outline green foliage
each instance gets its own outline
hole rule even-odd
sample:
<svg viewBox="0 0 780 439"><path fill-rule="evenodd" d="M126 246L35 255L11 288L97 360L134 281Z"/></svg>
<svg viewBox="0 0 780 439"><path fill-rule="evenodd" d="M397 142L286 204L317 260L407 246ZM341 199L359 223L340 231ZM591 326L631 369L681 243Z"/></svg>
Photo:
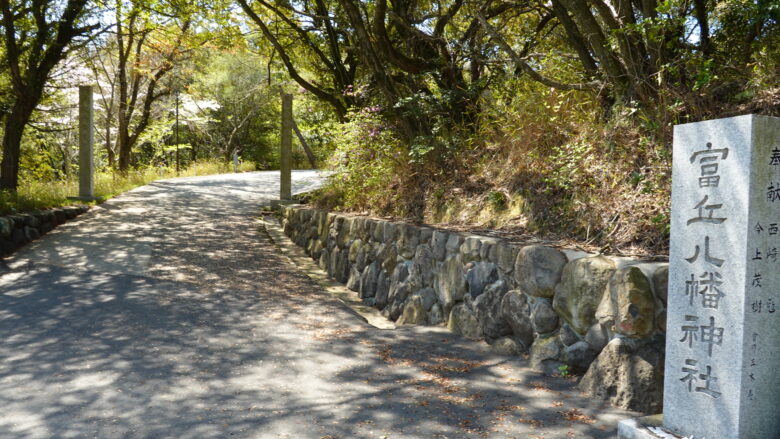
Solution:
<svg viewBox="0 0 780 439"><path fill-rule="evenodd" d="M353 209L374 210L378 207L383 208L389 212L398 214L402 213L401 208L404 204L396 182L401 181L408 170L409 157L396 133L382 116L378 107L369 107L350 113L348 122L341 125L342 131L335 141L336 147L331 157L330 166L334 173L329 179L331 187L329 192L325 196L332 197L334 193L338 194L341 206Z"/></svg>
<svg viewBox="0 0 780 439"><path fill-rule="evenodd" d="M592 147L589 143L583 142L575 142L573 143L567 143L558 147L554 148L553 153L547 159L551 164L552 171L543 179L547 186L547 191L551 191L561 190L569 192L577 186L587 185L589 183L584 179L585 175L582 171L583 164L591 161Z"/></svg>
<svg viewBox="0 0 780 439"><path fill-rule="evenodd" d="M490 191L487 196L488 202L491 207L494 211L501 211L506 209L507 205L507 197L503 192L499 191Z"/></svg>

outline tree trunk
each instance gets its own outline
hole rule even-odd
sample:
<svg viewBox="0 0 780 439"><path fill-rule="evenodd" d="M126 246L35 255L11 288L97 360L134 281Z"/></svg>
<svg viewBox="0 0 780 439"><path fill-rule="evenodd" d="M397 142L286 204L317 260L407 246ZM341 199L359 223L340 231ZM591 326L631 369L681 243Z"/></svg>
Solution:
<svg viewBox="0 0 780 439"><path fill-rule="evenodd" d="M306 140L303 136L295 120L293 120L292 125L295 133L298 138L301 145L304 150L311 165L312 169L317 169L316 164L316 160L314 155Z"/></svg>
<svg viewBox="0 0 780 439"><path fill-rule="evenodd" d="M121 173L126 174L129 169L131 161L131 150L129 128L126 120L120 115L117 137L118 164L118 168Z"/></svg>
<svg viewBox="0 0 780 439"><path fill-rule="evenodd" d="M24 129L32 113L34 106L29 102L38 102L39 99L29 99L19 98L6 119L3 136L3 155L2 164L0 164L0 190L5 190L16 191L18 184L20 149Z"/></svg>
<svg viewBox="0 0 780 439"><path fill-rule="evenodd" d="M116 158L115 157L115 153L111 145L111 126L109 120L106 121L105 145L107 153L108 164L109 168L113 169L115 165Z"/></svg>

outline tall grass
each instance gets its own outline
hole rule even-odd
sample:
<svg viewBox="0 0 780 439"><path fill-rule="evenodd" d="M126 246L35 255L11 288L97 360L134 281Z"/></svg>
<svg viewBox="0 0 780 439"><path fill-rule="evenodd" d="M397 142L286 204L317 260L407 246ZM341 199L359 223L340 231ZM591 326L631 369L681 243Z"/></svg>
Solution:
<svg viewBox="0 0 780 439"><path fill-rule="evenodd" d="M100 171L95 173L95 196L102 199L108 199L137 187L148 184L156 180L177 177L200 176L234 172L232 164L213 161L202 161L193 163L177 175L174 168L147 168L132 170L125 175L108 171ZM67 198L78 195L79 187L78 178L74 177L64 180L43 181L39 180L22 180L16 193L0 192L0 215L50 208L79 203ZM254 163L241 163L238 168L239 172L254 171Z"/></svg>

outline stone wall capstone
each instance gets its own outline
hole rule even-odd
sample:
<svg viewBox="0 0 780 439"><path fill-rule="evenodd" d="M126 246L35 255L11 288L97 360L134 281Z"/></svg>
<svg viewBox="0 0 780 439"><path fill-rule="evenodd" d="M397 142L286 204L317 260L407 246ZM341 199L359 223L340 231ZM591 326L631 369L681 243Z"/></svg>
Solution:
<svg viewBox="0 0 780 439"><path fill-rule="evenodd" d="M358 293L365 302L381 310L384 315L398 324L443 325L469 339L484 340L500 353L528 355L531 365L548 373L558 373L563 370L584 374L579 388L623 408L650 413L659 408L663 395L663 341L665 337L665 316L668 264L562 250L542 245L516 246L498 239L370 218L335 214L299 205L281 206L281 223L287 236L306 251L329 275Z"/></svg>

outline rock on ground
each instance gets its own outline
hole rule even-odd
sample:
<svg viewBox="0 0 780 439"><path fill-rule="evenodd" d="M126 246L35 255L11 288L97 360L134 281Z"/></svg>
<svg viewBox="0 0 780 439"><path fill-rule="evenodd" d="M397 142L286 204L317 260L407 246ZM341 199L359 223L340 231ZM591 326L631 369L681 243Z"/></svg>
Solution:
<svg viewBox="0 0 780 439"><path fill-rule="evenodd" d="M652 414L662 412L663 388L664 348L663 344L638 344L622 338L615 338L606 346L591 365L579 384L581 390L600 398L609 400L616 407Z"/></svg>

